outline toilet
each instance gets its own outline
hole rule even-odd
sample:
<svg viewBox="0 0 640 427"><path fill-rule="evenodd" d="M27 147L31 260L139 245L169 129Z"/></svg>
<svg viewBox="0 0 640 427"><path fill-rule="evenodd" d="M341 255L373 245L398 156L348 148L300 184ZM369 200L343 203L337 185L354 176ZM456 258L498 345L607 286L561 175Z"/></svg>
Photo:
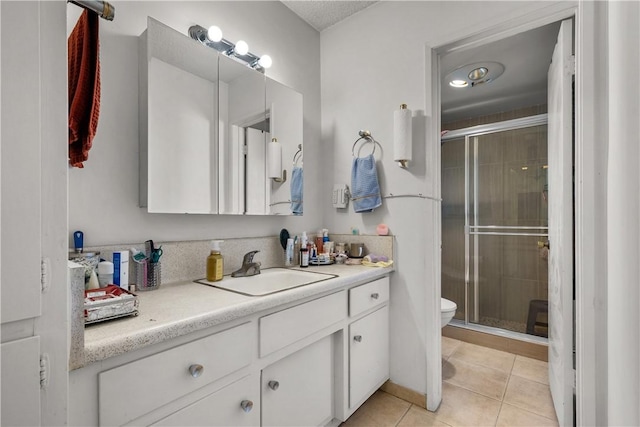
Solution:
<svg viewBox="0 0 640 427"><path fill-rule="evenodd" d="M457 307L456 303L445 298L441 298L441 328L447 325L455 315Z"/></svg>

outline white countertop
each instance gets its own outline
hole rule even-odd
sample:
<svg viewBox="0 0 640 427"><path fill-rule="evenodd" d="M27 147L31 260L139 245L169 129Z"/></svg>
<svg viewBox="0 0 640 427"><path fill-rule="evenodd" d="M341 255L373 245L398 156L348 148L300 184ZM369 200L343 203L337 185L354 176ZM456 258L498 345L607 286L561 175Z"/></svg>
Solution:
<svg viewBox="0 0 640 427"><path fill-rule="evenodd" d="M279 292L269 295L256 297L246 296L205 285L192 282L180 282L163 285L157 290L139 293L139 315L86 326L84 338L84 366L92 363L158 343L286 304L380 278L392 272L393 268L368 267L355 265L332 265L328 266L309 267L308 271L338 275L336 278ZM225 280L234 280L225 276Z"/></svg>

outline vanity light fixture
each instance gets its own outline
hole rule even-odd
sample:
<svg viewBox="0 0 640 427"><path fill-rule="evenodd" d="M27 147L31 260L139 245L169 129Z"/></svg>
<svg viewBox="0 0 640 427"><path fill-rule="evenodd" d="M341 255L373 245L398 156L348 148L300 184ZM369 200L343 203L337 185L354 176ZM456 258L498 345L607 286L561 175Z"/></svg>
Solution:
<svg viewBox="0 0 640 427"><path fill-rule="evenodd" d="M240 40L235 44L223 38L221 29L216 26L212 26L207 29L198 25L194 25L189 28L188 33L190 37L215 50L231 58L244 63L248 66L260 72L264 73L272 64L272 59L267 55L259 57L249 51L248 45L245 41Z"/></svg>

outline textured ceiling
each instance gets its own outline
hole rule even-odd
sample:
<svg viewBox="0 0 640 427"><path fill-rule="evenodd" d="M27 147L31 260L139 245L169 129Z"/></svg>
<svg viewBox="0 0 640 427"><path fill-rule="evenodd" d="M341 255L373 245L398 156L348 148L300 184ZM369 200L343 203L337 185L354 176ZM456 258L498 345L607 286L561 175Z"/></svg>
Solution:
<svg viewBox="0 0 640 427"><path fill-rule="evenodd" d="M341 21L359 11L377 2L375 1L344 1L334 0L330 1L320 0L286 1L281 2L317 30L321 31Z"/></svg>

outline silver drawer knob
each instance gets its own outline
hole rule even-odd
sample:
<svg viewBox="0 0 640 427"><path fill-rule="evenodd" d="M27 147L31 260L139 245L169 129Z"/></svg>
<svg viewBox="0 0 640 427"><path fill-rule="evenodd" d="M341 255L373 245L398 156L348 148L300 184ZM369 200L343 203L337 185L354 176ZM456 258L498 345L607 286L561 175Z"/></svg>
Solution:
<svg viewBox="0 0 640 427"><path fill-rule="evenodd" d="M205 368L201 365L197 364L194 364L189 367L189 372L193 378L197 378L203 373L204 369Z"/></svg>
<svg viewBox="0 0 640 427"><path fill-rule="evenodd" d="M279 382L274 380L272 380L268 382L268 387L275 391L276 390L279 388Z"/></svg>
<svg viewBox="0 0 640 427"><path fill-rule="evenodd" d="M371 298L376 299L380 298L379 297L379 293L372 293L371 296Z"/></svg>
<svg viewBox="0 0 640 427"><path fill-rule="evenodd" d="M362 336L360 335L355 335L353 339L355 340L353 341L360 342L362 341Z"/></svg>
<svg viewBox="0 0 640 427"><path fill-rule="evenodd" d="M240 405L242 409L244 412L248 413L252 410L253 406L253 402L249 400L243 400Z"/></svg>

